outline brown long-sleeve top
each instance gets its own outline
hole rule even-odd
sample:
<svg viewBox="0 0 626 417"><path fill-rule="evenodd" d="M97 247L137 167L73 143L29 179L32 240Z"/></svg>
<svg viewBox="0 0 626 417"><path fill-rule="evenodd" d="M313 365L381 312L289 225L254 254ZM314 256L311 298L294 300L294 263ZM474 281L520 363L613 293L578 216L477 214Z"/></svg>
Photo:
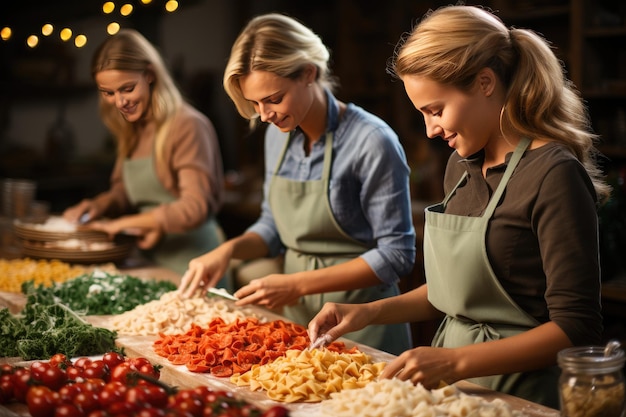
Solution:
<svg viewBox="0 0 626 417"><path fill-rule="evenodd" d="M486 240L487 254L494 272L504 289L520 307L540 322L553 321L565 332L574 345L598 344L601 340L602 324L600 297L600 275L596 195L591 181L584 168L562 144L549 143L541 147L526 151L508 184L504 195L489 224ZM482 153L464 160L454 151L448 162L444 182L446 194L453 188L467 169L469 176L465 184L458 189L447 205L446 213L469 216L481 216L506 169L506 163L489 169L485 179L481 173Z"/></svg>
<svg viewBox="0 0 626 417"><path fill-rule="evenodd" d="M223 191L223 166L216 132L213 125L207 117L186 103L175 116L171 123L163 154L163 163L156 165L157 175L163 186L177 199L173 202L158 206L153 212L165 233L180 233L188 231L202 224L208 216L216 214L221 206ZM111 189L95 197L94 202L109 216L117 216L130 212L133 208L127 196L122 177L123 160L118 159L111 174Z"/></svg>

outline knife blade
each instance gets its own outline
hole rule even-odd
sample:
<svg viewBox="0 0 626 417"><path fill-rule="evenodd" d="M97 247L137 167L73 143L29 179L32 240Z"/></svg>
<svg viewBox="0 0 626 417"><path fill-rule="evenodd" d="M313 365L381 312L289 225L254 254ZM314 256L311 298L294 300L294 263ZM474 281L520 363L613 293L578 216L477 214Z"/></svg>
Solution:
<svg viewBox="0 0 626 417"><path fill-rule="evenodd" d="M210 287L208 290L209 293L234 301L238 301L240 299L228 293L225 289L221 288Z"/></svg>

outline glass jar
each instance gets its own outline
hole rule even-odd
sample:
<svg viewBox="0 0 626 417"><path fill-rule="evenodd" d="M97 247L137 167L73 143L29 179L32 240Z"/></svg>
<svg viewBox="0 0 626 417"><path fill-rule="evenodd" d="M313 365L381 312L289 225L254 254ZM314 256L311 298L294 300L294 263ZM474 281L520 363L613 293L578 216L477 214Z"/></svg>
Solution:
<svg viewBox="0 0 626 417"><path fill-rule="evenodd" d="M622 417L626 414L625 409L625 385L623 367L626 359L623 349L608 349L598 346L566 348L558 353L558 363L562 371L559 381L561 417Z"/></svg>

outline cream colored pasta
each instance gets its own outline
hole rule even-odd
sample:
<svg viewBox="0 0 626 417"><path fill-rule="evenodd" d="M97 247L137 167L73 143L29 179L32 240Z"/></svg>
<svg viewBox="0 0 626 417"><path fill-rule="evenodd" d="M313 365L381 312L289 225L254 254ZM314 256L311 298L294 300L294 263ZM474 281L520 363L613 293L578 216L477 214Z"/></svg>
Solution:
<svg viewBox="0 0 626 417"><path fill-rule="evenodd" d="M162 295L160 299L140 305L129 311L112 317L109 322L110 327L121 334L143 335L174 334L184 333L191 328L192 322L200 326L208 323L216 317L220 317L227 323L233 322L238 318L255 317L264 322L266 318L260 317L249 308L236 308L225 300L214 298L197 297L185 299L180 297L177 291L172 291Z"/></svg>
<svg viewBox="0 0 626 417"><path fill-rule="evenodd" d="M383 379L370 382L361 388L352 390L347 390L331 394L329 399L320 404L318 417L350 417L357 416L380 417L509 417L520 417L525 414L513 410L503 401L499 399L490 402L478 396L471 396L463 393L453 386L447 386L437 390L428 390L419 384L415 386L409 381L402 381L398 379Z"/></svg>
<svg viewBox="0 0 626 417"><path fill-rule="evenodd" d="M325 349L315 349L311 351L288 350L284 356L264 365L254 365L251 370L241 375L235 373L230 380L238 386L249 386L251 390L266 390L269 398L283 402L318 402L328 398L331 393L339 392L345 389L353 389L362 387L377 377L385 366L383 362L373 363L370 356L362 352L352 353L338 353Z"/></svg>

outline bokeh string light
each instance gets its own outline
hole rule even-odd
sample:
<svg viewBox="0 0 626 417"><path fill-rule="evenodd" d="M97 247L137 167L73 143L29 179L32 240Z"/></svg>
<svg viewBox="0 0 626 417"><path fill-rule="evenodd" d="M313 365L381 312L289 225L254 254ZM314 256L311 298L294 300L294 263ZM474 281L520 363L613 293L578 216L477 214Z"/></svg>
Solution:
<svg viewBox="0 0 626 417"><path fill-rule="evenodd" d="M76 48L83 48L88 42L88 37L84 34L79 32L74 28L66 26L59 30L60 26L51 21L41 23L41 34L35 33L28 34L24 42L29 48L34 49L41 43L40 35L44 37L60 40L62 42L69 42L73 40L73 43ZM119 0L117 1L102 1L101 10L103 14L111 17L111 21L107 23L105 29L107 34L113 35L119 31L121 27L120 21L132 15L137 8L153 5L157 1L149 0L134 0L135 6L131 0ZM0 42L19 41L15 35L14 27L8 25L0 28ZM163 3L163 9L169 13L175 12L179 7L179 1L175 0L165 0ZM51 36L58 30L58 36Z"/></svg>

